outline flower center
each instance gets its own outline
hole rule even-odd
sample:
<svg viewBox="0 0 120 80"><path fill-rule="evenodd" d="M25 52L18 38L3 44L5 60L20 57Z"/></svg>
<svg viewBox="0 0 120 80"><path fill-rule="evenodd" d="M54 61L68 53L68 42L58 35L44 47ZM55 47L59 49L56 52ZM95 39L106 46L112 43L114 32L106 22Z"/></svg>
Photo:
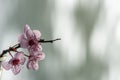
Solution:
<svg viewBox="0 0 120 80"><path fill-rule="evenodd" d="M31 40L27 43L31 46L35 44L34 40Z"/></svg>
<svg viewBox="0 0 120 80"><path fill-rule="evenodd" d="M13 65L18 65L20 61L19 59L14 59L12 62Z"/></svg>

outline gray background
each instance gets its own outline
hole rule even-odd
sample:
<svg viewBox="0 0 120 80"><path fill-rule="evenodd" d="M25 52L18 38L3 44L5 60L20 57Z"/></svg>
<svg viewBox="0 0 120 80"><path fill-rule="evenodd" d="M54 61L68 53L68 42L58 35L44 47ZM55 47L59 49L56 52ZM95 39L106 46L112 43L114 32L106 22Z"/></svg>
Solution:
<svg viewBox="0 0 120 80"><path fill-rule="evenodd" d="M120 1L118 0L0 0L0 42L1 44L0 49L1 51L17 43L18 37L23 31L23 26L26 24L30 25L31 29L36 29L40 30L42 34L42 38L49 40L50 39L60 38L63 39L52 44L42 44L43 48L44 53L45 52L46 56L45 60L39 62L39 67L40 67L38 71L28 70L27 70L25 65L19 75L14 76L11 71L9 71L3 70L2 76L2 80L120 80L119 73L120 75L120 61L119 63L120 57L119 53L120 51L120 34L119 17L120 7L119 5ZM26 49L25 51L24 49L25 53L27 53Z"/></svg>

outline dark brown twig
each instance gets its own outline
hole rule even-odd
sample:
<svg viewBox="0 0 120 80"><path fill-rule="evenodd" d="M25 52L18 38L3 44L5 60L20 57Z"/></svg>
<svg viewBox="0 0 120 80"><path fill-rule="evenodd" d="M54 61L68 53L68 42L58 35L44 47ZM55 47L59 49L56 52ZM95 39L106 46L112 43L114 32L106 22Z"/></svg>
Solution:
<svg viewBox="0 0 120 80"><path fill-rule="evenodd" d="M42 39L38 42L45 43L53 43L54 41L61 40L61 38L58 38L53 40L49 40L45 41L44 39Z"/></svg>
<svg viewBox="0 0 120 80"><path fill-rule="evenodd" d="M10 47L7 49L2 51L1 55L0 56L0 57L4 57L2 56L4 55L8 52L18 50L16 49L20 48L20 44L19 43L15 45L11 47ZM37 42L44 43L53 43L55 41L60 40L62 39L58 38L53 40L47 40L41 39Z"/></svg>

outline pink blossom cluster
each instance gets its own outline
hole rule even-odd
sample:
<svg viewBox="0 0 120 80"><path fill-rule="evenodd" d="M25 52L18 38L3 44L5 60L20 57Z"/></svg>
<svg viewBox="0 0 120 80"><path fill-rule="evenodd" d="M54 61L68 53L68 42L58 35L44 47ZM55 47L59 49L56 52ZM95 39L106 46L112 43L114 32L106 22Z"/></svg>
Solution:
<svg viewBox="0 0 120 80"><path fill-rule="evenodd" d="M24 32L19 36L18 41L20 45L21 48L27 49L29 54L25 54L23 51L19 51L15 50L14 52L15 52L14 56L9 52L12 57L9 61L6 61L2 62L2 67L7 70L10 70L10 68L15 75L19 73L20 72L22 67L25 63L27 60L27 65L26 63L27 69L38 70L39 66L38 63L39 61L44 59L45 57L45 55L43 51L42 53L42 48L40 43L39 41L41 37L41 35L40 31L36 30L31 30L29 26L27 25L25 25L24 28Z"/></svg>

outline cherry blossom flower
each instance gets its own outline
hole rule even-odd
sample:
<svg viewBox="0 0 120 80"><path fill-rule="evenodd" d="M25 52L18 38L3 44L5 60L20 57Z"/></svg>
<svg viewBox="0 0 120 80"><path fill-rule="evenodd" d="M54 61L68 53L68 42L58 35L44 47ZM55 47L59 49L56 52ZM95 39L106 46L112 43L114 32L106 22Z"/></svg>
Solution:
<svg viewBox="0 0 120 80"><path fill-rule="evenodd" d="M26 59L25 60L24 53L22 52L17 52L12 59L11 59L7 62L2 62L2 67L7 70L10 70L10 68L15 75L19 73L23 64L24 64Z"/></svg>
<svg viewBox="0 0 120 80"><path fill-rule="evenodd" d="M0 56L0 61L3 63L1 64L4 69L9 70L11 69L12 71L15 75L19 73L26 60L27 57L28 60L27 65L26 65L28 69L36 70L40 69L39 68L38 62L44 59L45 57L45 55L43 51L42 53L42 48L41 43L53 43L55 41L60 40L60 38L52 40L48 40L40 39L41 38L41 34L39 30L31 30L29 26L29 25L26 24L24 27L24 32L19 36L18 41L18 42L20 42L12 47L7 48L9 49L3 50L3 51L1 55ZM28 49L29 54L24 54L24 52L20 51L22 52L18 52L17 48L18 49L19 48L23 48ZM6 54L9 53L12 58L8 61L3 61L5 57L3 56ZM14 56L10 53L11 51L13 52L17 52L14 55Z"/></svg>
<svg viewBox="0 0 120 80"><path fill-rule="evenodd" d="M40 31L36 30L34 30L32 31L28 25L25 25L24 28L24 33L20 35L18 40L20 43L21 48L26 48L30 51L42 50L42 48L39 42L37 41L40 40L41 35Z"/></svg>
<svg viewBox="0 0 120 80"><path fill-rule="evenodd" d="M27 63L27 68L29 69L38 70L39 66L38 63L39 61L44 59L45 58L45 54L41 51L42 52L38 51L33 54L30 54L29 59Z"/></svg>
<svg viewBox="0 0 120 80"><path fill-rule="evenodd" d="M21 48L25 48L28 49L29 53L28 57L27 68L30 69L37 70L39 67L38 62L43 59L45 58L45 54L42 52L42 48L39 42L41 35L40 31L36 30L34 30L32 31L28 25L25 25L24 29L24 33L19 36L19 40L18 40L20 43Z"/></svg>

